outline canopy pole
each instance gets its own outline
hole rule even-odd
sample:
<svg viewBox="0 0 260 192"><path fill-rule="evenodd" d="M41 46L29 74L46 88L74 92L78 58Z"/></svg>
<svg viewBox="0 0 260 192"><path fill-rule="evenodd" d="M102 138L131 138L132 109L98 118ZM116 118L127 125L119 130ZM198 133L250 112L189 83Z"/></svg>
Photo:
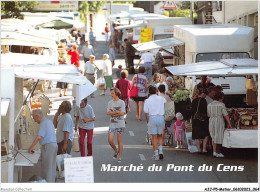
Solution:
<svg viewBox="0 0 260 192"><path fill-rule="evenodd" d="M33 94L37 85L39 81L39 78L36 83L33 85L25 99L22 106L21 107L18 113L18 114L15 119L14 123L16 123L16 122L18 118L19 117L24 105L26 105L28 97Z"/></svg>

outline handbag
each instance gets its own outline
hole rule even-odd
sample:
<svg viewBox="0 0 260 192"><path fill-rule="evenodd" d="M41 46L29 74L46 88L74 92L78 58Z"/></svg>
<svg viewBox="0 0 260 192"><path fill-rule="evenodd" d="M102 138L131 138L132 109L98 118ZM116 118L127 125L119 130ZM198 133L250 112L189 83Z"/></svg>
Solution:
<svg viewBox="0 0 260 192"><path fill-rule="evenodd" d="M193 119L196 119L203 122L207 119L207 115L200 112L198 110L200 103L201 99L199 99L199 103L198 104L196 113L194 115Z"/></svg>
<svg viewBox="0 0 260 192"><path fill-rule="evenodd" d="M79 136L77 131L75 135L74 133L73 141L72 145L74 153L75 152L80 152L79 140Z"/></svg>
<svg viewBox="0 0 260 192"><path fill-rule="evenodd" d="M130 97L138 97L138 89L137 85L138 79L138 74L137 77L136 86L133 86L130 91Z"/></svg>

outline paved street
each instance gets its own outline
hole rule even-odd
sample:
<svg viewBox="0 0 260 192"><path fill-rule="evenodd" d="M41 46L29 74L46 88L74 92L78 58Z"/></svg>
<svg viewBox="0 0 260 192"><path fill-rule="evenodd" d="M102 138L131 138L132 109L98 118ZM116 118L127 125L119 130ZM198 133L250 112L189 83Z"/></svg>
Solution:
<svg viewBox="0 0 260 192"><path fill-rule="evenodd" d="M127 121L126 130L123 136L123 140L124 146L121 164L112 158L114 153L107 140L107 135L109 120L109 116L106 114L107 102L112 99L108 90L105 96L100 96L101 91L95 91L95 98L89 98L88 103L93 107L96 117L93 142L94 174L95 182L100 183L111 183L115 182L136 183L142 182L143 183L150 182L155 183L159 182L170 183L177 183L182 182L186 183L207 182L215 183L226 182L258 182L257 173L258 167L257 150L253 149L230 149L224 151L226 158L213 158L212 154L202 155L189 153L188 149L175 149L176 144L174 141L174 146L164 147L164 159L159 161L152 160L153 151L151 145L147 144L145 138L147 127L144 114L140 123L135 119L135 103L131 100L131 111L127 117ZM65 100L72 100L72 85L70 85L68 92L68 96L64 97L59 97L59 91L57 88L47 89L45 93L53 103L53 107L48 118L52 119L60 103ZM104 53L108 53L108 48L103 40L103 37L99 37L95 51L97 63L100 67L102 63L101 57ZM23 168L23 177L22 182L28 182L29 178L34 175L40 175L40 159L38 163L35 167L27 167ZM131 166L143 166L143 171L116 171L112 169L108 171L101 170L103 164L103 168L109 165L115 166ZM117 58L115 68L120 64L125 67L122 54L117 54ZM198 167L204 164L208 166L212 166L212 170L208 171L198 171ZM232 167L236 171L223 171L223 166L219 164ZM153 165L157 166L158 171L147 171L148 167ZM80 153L72 152L72 157L79 157ZM166 171L167 166L171 166L172 170ZM81 55L81 65L84 65L83 59ZM127 79L132 80L131 74ZM64 180L59 180L56 182L64 182ZM43 93L37 93L37 97ZM138 62L135 59L135 64ZM53 84L55 88L56 83ZM216 169L220 166L219 170ZM124 169L128 170L128 167ZM182 171L179 169L185 169ZM100 70L98 75L100 75Z"/></svg>

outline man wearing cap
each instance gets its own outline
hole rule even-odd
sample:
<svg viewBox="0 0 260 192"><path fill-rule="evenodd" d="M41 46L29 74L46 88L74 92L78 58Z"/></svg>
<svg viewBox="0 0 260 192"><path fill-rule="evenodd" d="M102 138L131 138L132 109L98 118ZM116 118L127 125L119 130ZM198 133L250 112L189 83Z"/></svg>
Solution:
<svg viewBox="0 0 260 192"><path fill-rule="evenodd" d="M84 74L89 81L94 85L95 85L96 77L97 70L99 70L99 69L94 62L95 61L95 57L94 55L90 55L90 60L86 62L85 67L84 65L84 70L85 70ZM92 92L91 97L94 98L94 93L93 94Z"/></svg>
<svg viewBox="0 0 260 192"><path fill-rule="evenodd" d="M94 51L92 45L89 45L89 44L88 40L85 40L85 45L83 46L83 50L82 50L85 64L88 60L89 62L90 55L94 55Z"/></svg>

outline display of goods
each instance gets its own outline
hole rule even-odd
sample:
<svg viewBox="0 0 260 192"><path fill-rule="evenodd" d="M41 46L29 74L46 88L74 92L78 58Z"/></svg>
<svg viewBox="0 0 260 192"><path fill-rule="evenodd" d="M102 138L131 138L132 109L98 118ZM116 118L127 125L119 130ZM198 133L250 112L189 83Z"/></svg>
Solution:
<svg viewBox="0 0 260 192"><path fill-rule="evenodd" d="M35 99L37 100L32 100L31 102L31 106L32 110L34 108L41 108L42 106L40 101L38 100L40 99ZM51 102L50 101L49 107L52 108L53 103Z"/></svg>
<svg viewBox="0 0 260 192"><path fill-rule="evenodd" d="M40 99L35 99L37 100L32 100L31 103L31 108L41 108L41 104L39 100Z"/></svg>
<svg viewBox="0 0 260 192"><path fill-rule="evenodd" d="M172 100L176 103L180 102L181 101L187 101L185 100L189 99L190 92L187 90L176 90L175 94L172 96Z"/></svg>
<svg viewBox="0 0 260 192"><path fill-rule="evenodd" d="M234 127L242 129L257 129L258 127L258 115L257 111L253 108L238 108L236 109L227 109L227 110L229 114L230 120L232 127Z"/></svg>

